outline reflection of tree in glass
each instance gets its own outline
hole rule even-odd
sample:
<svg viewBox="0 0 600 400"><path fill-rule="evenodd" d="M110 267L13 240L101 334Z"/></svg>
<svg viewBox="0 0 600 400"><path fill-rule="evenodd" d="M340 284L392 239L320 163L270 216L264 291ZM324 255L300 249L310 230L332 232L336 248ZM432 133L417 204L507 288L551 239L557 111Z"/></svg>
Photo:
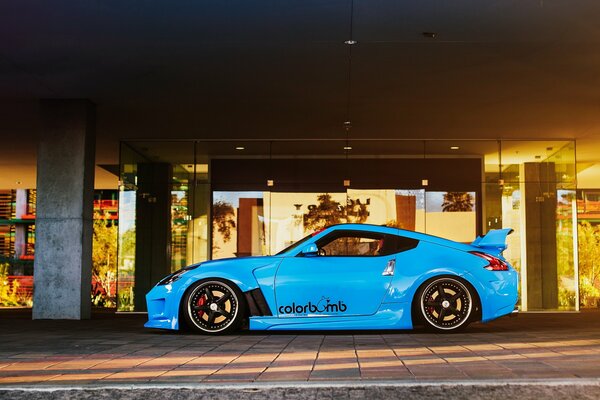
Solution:
<svg viewBox="0 0 600 400"><path fill-rule="evenodd" d="M136 243L136 231L135 226L119 234L118 257L118 276L119 286L117 296L117 307L118 311L133 311L134 307L133 298L134 300L133 288L134 282Z"/></svg>
<svg viewBox="0 0 600 400"><path fill-rule="evenodd" d="M389 220L383 225L385 226L393 228L404 229L404 224L401 222L394 220Z"/></svg>
<svg viewBox="0 0 600 400"><path fill-rule="evenodd" d="M595 307L600 306L600 226L592 226L588 221L583 221L579 223L578 231L579 259L580 302L583 307Z"/></svg>
<svg viewBox="0 0 600 400"><path fill-rule="evenodd" d="M119 259L122 261L128 259L133 260L135 259L136 237L135 227L122 233L121 236L119 246ZM120 269L124 268L124 263L121 262L119 267Z"/></svg>
<svg viewBox="0 0 600 400"><path fill-rule="evenodd" d="M235 229L236 225L234 218L235 216L235 212L233 206L229 203L222 201L218 201L213 204L213 226L216 227L217 231L222 234L224 242L228 242L231 238L231 229Z"/></svg>
<svg viewBox="0 0 600 400"><path fill-rule="evenodd" d="M368 209L368 203L364 204L357 200L348 199L348 204L344 207L338 202L332 199L330 194L325 193L317 196L318 204L310 207L308 212L303 215L304 228L309 231L314 231L322 229L328 226L345 222L356 223L364 223L367 219L369 215Z"/></svg>
<svg viewBox="0 0 600 400"><path fill-rule="evenodd" d="M346 214L347 222L352 223L364 223L367 219L370 214L367 208L370 203L370 199L367 199L367 202L363 204L359 199L349 199L348 197L346 209Z"/></svg>
<svg viewBox="0 0 600 400"><path fill-rule="evenodd" d="M344 213L340 203L332 199L331 194L321 194L317 196L318 204L310 207L308 212L304 214L304 226L306 230L314 231L322 229L328 226L340 223L344 217Z"/></svg>
<svg viewBox="0 0 600 400"><path fill-rule="evenodd" d="M106 214L101 214L97 213L93 222L92 272L95 283L95 285L92 289L92 303L97 306L113 307L117 304L114 291L116 282L117 236L118 232L115 225L107 223Z"/></svg>
<svg viewBox="0 0 600 400"><path fill-rule="evenodd" d="M172 194L171 207L171 219L174 225L182 225L186 224L186 219L188 210L187 207L187 199L188 198L184 197L180 199L176 194Z"/></svg>
<svg viewBox="0 0 600 400"><path fill-rule="evenodd" d="M446 192L444 195L444 201L442 204L442 212L464 212L473 211L473 197L470 193L466 192Z"/></svg>

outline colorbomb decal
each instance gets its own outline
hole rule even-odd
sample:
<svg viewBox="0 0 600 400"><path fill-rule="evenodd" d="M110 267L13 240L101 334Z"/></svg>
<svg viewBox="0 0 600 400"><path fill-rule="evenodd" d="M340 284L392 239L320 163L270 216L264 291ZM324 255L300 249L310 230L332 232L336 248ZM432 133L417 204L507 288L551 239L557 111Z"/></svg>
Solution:
<svg viewBox="0 0 600 400"><path fill-rule="evenodd" d="M347 311L347 307L342 300L332 303L329 298L324 296L315 304L310 301L305 304L297 304L293 302L289 305L281 305L278 310L280 314L308 315L309 314L330 314L343 313Z"/></svg>

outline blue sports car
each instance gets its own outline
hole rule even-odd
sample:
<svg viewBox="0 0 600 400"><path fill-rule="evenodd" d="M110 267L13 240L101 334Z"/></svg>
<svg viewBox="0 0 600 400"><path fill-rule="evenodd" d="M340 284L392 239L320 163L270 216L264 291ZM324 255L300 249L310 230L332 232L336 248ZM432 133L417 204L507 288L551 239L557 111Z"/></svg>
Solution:
<svg viewBox="0 0 600 400"><path fill-rule="evenodd" d="M275 255L215 260L189 266L165 277L147 294L148 321L145 327L178 330L183 324L200 332L210 334L227 333L237 330L247 322L250 330L407 329L420 325L444 332L460 329L475 321L488 321L517 311L518 274L502 256L511 229L493 230L468 245L425 234L390 227L361 224L341 224L332 226L308 236Z"/></svg>

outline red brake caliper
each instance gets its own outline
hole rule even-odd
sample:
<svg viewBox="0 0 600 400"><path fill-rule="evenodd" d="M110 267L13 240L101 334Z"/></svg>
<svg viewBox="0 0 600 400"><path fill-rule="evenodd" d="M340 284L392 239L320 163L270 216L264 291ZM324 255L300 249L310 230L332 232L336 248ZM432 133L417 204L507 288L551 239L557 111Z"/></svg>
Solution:
<svg viewBox="0 0 600 400"><path fill-rule="evenodd" d="M428 312L432 315L433 315L433 311L436 309L432 306L429 306L428 308ZM428 300L428 302L432 302L433 300L434 299L430 296Z"/></svg>
<svg viewBox="0 0 600 400"><path fill-rule="evenodd" d="M206 300L204 295L200 297L197 303L197 306L202 306L205 304ZM198 317L202 317L204 315L204 311L202 310L197 311Z"/></svg>

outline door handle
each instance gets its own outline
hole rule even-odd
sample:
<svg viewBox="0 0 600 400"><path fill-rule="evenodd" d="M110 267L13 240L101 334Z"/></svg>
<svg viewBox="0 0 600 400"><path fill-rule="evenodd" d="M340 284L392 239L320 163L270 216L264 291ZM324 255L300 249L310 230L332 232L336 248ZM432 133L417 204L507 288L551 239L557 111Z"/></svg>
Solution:
<svg viewBox="0 0 600 400"><path fill-rule="evenodd" d="M394 275L396 259L392 259L390 260L389 260L386 266L386 267L382 273L382 276L392 276Z"/></svg>

